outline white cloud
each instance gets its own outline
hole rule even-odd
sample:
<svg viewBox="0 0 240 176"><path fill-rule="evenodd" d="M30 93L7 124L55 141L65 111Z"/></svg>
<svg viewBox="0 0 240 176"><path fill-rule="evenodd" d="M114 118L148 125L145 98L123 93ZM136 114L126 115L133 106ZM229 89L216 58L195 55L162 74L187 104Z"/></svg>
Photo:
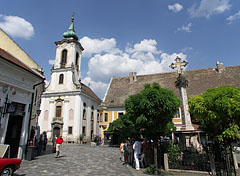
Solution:
<svg viewBox="0 0 240 176"><path fill-rule="evenodd" d="M91 56L89 60L88 67L88 71L87 75L84 79L83 77L83 81L87 86L90 82L90 87L102 98L108 86L111 77L128 76L129 72L135 71L139 74L148 74L165 72L174 71L168 66L173 62L175 62L175 58L178 56L186 60L186 55L182 53L175 53L171 54L160 52L160 49L157 48L157 42L152 39L145 39L138 43L132 45L128 44L125 50L119 50L116 46L116 42L114 38L115 44L108 52L105 50L101 50L99 55L95 50L91 50ZM109 39L100 40L98 39L91 39L92 44L94 47L94 42L97 42L97 44L102 46L105 48L101 42L108 41ZM111 53L115 50L119 51L115 53Z"/></svg>
<svg viewBox="0 0 240 176"><path fill-rule="evenodd" d="M82 80L84 84L88 86L93 90L94 90L95 94L96 94L102 98L106 91L108 86L108 83L106 83L99 81L95 81L91 80L91 78L89 77L87 77Z"/></svg>
<svg viewBox="0 0 240 176"><path fill-rule="evenodd" d="M173 11L174 12L178 12L182 10L183 8L183 6L181 4L177 3L176 3L172 5L168 5L168 9Z"/></svg>
<svg viewBox="0 0 240 176"><path fill-rule="evenodd" d="M240 11L238 12L233 15L228 17L226 20L230 22L227 24L231 24L234 20L236 20L240 18Z"/></svg>
<svg viewBox="0 0 240 176"><path fill-rule="evenodd" d="M189 12L191 17L201 17L210 18L210 16L218 14L220 14L231 8L231 4L228 2L231 0L201 0L199 7L198 6L197 8L195 3L192 7L188 9L188 13Z"/></svg>
<svg viewBox="0 0 240 176"><path fill-rule="evenodd" d="M184 26L178 28L177 30L180 31L191 32L191 29L190 29L192 25L192 23L190 23L186 26L182 25Z"/></svg>
<svg viewBox="0 0 240 176"><path fill-rule="evenodd" d="M80 38L80 42L84 47L83 57L84 56L89 57L93 55L94 54L98 54L106 52L111 53L117 53L121 51L117 48L116 47L116 40L113 38L107 39L103 38L99 39L92 39L86 36L81 39Z"/></svg>
<svg viewBox="0 0 240 176"><path fill-rule="evenodd" d="M0 28L1 28L7 33L11 36L13 37L17 37L26 39L30 39L34 34L34 29L31 23L27 21L23 18L16 16L8 16L1 14L0 15Z"/></svg>
<svg viewBox="0 0 240 176"><path fill-rule="evenodd" d="M184 52L185 52L193 50L193 48L191 47L186 47L181 50Z"/></svg>
<svg viewBox="0 0 240 176"><path fill-rule="evenodd" d="M51 65L53 65L55 62L55 60L50 60L47 62Z"/></svg>

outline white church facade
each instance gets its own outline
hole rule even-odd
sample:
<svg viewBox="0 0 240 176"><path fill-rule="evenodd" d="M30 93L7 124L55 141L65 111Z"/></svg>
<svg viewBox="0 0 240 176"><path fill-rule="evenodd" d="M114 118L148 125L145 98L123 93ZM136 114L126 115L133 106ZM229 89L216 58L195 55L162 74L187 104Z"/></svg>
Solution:
<svg viewBox="0 0 240 176"><path fill-rule="evenodd" d="M84 49L78 41L78 38L74 30L74 20L72 16L72 22L67 32L63 34L64 39L55 43L56 45L56 55L54 64L51 71L51 79L49 84L42 96L41 103L41 113L39 117L39 124L41 133L46 131L48 139L50 139L55 135L62 135L64 140L70 142L78 142L80 135L84 135L86 141L91 141L100 133L98 117L98 107L101 103L101 99L87 86L81 82L81 56Z"/></svg>

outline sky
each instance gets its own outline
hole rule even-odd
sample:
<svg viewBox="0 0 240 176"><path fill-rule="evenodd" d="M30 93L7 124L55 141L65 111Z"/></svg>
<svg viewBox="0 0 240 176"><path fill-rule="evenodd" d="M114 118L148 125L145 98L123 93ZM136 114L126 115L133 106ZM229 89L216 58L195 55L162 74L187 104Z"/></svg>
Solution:
<svg viewBox="0 0 240 176"><path fill-rule="evenodd" d="M25 51L42 67L47 81L50 82L51 68L55 58L56 46L54 42L63 40L62 34L70 27L72 13L75 13L74 19L75 31L84 49L82 56L81 70L82 82L90 86L95 93L102 99L105 95L107 88L112 77L128 76L130 72L136 71L137 75L158 73L175 71L168 66L175 61L174 59L178 56L189 63L185 69L188 70L215 67L217 60L227 66L239 65L240 47L239 43L240 39L240 1L236 0L134 0L70 0L66 1L62 0L1 0L0 11L0 27Z"/></svg>

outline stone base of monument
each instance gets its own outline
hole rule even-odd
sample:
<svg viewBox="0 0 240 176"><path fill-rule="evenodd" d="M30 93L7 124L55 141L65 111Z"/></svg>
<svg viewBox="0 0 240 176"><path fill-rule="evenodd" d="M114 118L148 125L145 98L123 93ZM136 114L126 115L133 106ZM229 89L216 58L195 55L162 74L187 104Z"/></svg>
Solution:
<svg viewBox="0 0 240 176"><path fill-rule="evenodd" d="M193 131L194 129L195 128L191 125L185 125L187 126L182 126L180 129L180 131Z"/></svg>

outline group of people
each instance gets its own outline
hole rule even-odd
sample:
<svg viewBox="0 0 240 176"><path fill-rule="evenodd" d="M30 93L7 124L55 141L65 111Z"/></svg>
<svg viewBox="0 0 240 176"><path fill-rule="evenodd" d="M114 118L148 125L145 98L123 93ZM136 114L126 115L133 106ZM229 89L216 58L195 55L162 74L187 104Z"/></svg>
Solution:
<svg viewBox="0 0 240 176"><path fill-rule="evenodd" d="M140 160L143 165L143 161L146 151L147 153L147 145L145 139L135 138L135 140L131 142L130 142L127 140L126 140L120 144L120 159L124 162L122 163L128 166L129 163L135 166L136 170L140 170Z"/></svg>
<svg viewBox="0 0 240 176"><path fill-rule="evenodd" d="M38 156L41 155L42 150L44 153L46 150L46 146L48 142L47 136L45 130L39 137L38 139L37 137L37 154Z"/></svg>

